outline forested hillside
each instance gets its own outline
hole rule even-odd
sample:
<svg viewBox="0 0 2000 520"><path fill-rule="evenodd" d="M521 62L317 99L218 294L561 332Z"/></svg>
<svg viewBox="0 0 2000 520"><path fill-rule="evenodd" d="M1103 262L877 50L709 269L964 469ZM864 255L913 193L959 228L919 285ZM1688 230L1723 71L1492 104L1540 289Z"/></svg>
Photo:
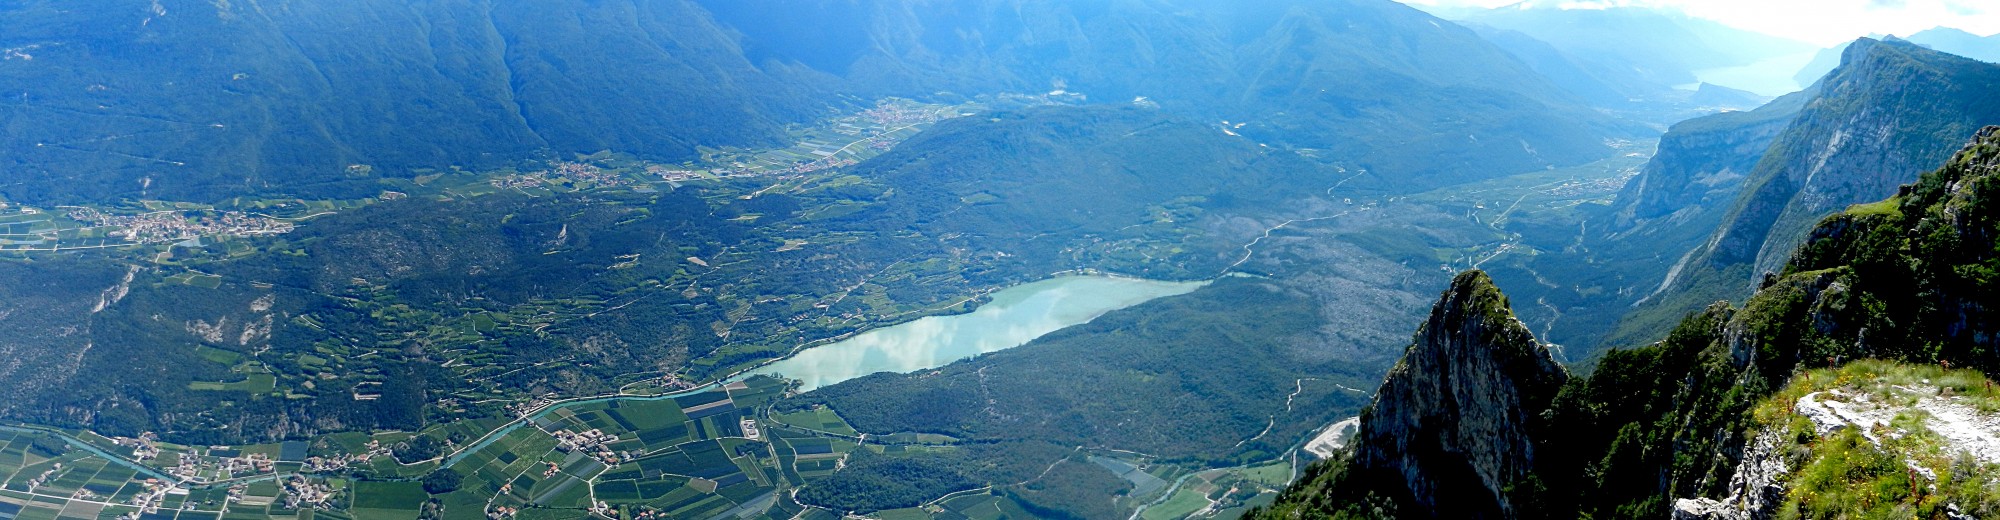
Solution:
<svg viewBox="0 0 2000 520"><path fill-rule="evenodd" d="M813 84L759 69L744 57L736 42L692 3L676 1L543 4L360 1L344 2L214 3L121 1L90 9L72 9L64 2L29 2L0 10L0 47L19 51L0 65L0 124L10 131L0 162L12 173L0 196L19 202L97 203L131 197L208 201L248 194L349 198L377 193L376 176L412 176L417 169L492 168L548 150L563 154L616 150L672 160L693 158L698 146L775 145L784 137L784 125L821 115L828 102Z"/></svg>
<svg viewBox="0 0 2000 520"><path fill-rule="evenodd" d="M890 95L947 99L1068 89L1101 102L1122 103L1142 96L1182 116L1228 125L1257 142L1318 151L1319 157L1418 187L1591 160L1609 153L1601 139L1640 131L1596 113L1475 33L1387 0L1242 5L1192 0L1054 2L1038 1L828 3L816 9L745 2L631 1L542 4L359 1L256 4L126 0L100 9L63 9L59 2L33 2L0 10L0 48L15 52L0 64L0 124L12 131L1 166L16 172L0 196L29 203L76 203L138 198L213 201L249 193L348 199L375 194L381 177L407 177L456 167L483 169L531 159L611 150L669 163L698 159L704 149L773 145L784 140L788 124L808 122L864 100Z"/></svg>

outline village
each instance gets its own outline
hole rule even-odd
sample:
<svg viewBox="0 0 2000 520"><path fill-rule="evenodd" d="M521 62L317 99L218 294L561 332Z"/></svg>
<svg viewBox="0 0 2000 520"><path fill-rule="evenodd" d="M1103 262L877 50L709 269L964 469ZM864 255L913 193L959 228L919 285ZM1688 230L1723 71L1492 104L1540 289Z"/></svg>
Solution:
<svg viewBox="0 0 2000 520"><path fill-rule="evenodd" d="M66 215L70 218L93 227L111 228L107 235L122 238L131 243L146 244L177 242L204 236L230 236L243 237L277 235L291 232L296 225L286 221L234 211L223 212L218 215L193 215L179 211L163 211L131 215L112 214L91 207L71 207Z"/></svg>
<svg viewBox="0 0 2000 520"><path fill-rule="evenodd" d="M527 189L538 188L548 184L587 184L600 188L623 186L629 182L616 172L609 172L595 165L586 163L563 161L556 161L551 164L552 169L515 175L505 175L488 181L493 187L505 189Z"/></svg>

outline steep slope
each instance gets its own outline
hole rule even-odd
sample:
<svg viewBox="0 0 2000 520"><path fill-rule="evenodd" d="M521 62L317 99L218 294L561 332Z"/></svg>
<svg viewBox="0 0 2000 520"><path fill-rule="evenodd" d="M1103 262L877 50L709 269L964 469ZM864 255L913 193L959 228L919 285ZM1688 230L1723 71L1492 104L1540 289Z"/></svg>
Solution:
<svg viewBox="0 0 2000 520"><path fill-rule="evenodd" d="M1678 123L1662 136L1657 152L1638 175L1628 182L1618 195L1605 229L1615 234L1639 231L1658 220L1661 225L1678 226L1693 219L1696 213L1726 209L1740 191L1742 183L1774 140L1787 128L1816 92L1809 90L1783 97L1751 111L1715 114ZM1714 229L1712 220L1700 229Z"/></svg>
<svg viewBox="0 0 2000 520"><path fill-rule="evenodd" d="M1503 29L1469 21L1461 23L1478 32L1482 37L1508 52L1557 85L1596 106L1607 107L1627 107L1635 100L1660 95L1669 90L1666 86L1651 83L1630 69L1605 67L1596 62L1578 59L1550 44L1518 31Z"/></svg>
<svg viewBox="0 0 2000 520"><path fill-rule="evenodd" d="M1608 207L1585 203L1577 219L1546 228L1508 222L1508 228L1525 234L1540 233L1535 247L1546 250L1561 249L1565 254L1540 254L1483 266L1497 278L1512 284L1514 297L1539 304L1523 309L1526 321L1548 324L1543 340L1563 345L1571 360L1591 359L1606 343L1605 337L1616 331L1637 302L1650 301L1666 279L1679 277L1684 259L1714 233L1743 189L1743 183L1768 148L1815 96L1815 89L1787 95L1752 111L1714 114L1681 121L1660 138L1655 152L1618 191ZM1638 336L1647 338L1668 327L1680 314L1660 314Z"/></svg>
<svg viewBox="0 0 2000 520"><path fill-rule="evenodd" d="M443 1L244 4L126 0L88 11L43 1L0 7L0 123L11 135L0 165L21 173L0 187L0 196L23 202L64 203L143 196L208 201L252 193L352 198L379 190L374 177L453 167L496 167L549 150L562 154L613 150L671 162L695 158L698 146L762 146L785 139L784 124L808 120L853 97L970 95L1071 89L1116 104L1144 95L1185 116L1256 124L1240 131L1263 142L1329 150L1333 160L1370 166L1389 177L1435 183L1582 162L1604 155L1603 136L1632 130L1586 109L1533 71L1468 31L1388 0L1218 2L1214 0L898 2L644 1L525 3Z"/></svg>
<svg viewBox="0 0 2000 520"><path fill-rule="evenodd" d="M1389 373L1369 408L1362 415L1351 458L1327 478L1335 484L1309 504L1361 513L1368 506L1386 507L1373 512L1408 518L1518 518L1539 516L1528 504L1516 503L1514 495L1533 489L1532 478L1541 458L1546 458L1549 423L1537 412L1547 406L1569 375L1511 314L1505 297L1483 272L1469 271L1458 276L1440 298L1401 361Z"/></svg>
<svg viewBox="0 0 2000 520"><path fill-rule="evenodd" d="M1465 29L1388 0L1293 1L1148 0L1128 1L981 0L972 2L833 2L800 10L781 0L718 1L704 2L719 18L745 32L746 47L765 60L803 63L840 73L854 92L925 96L942 88L967 93L998 89L1037 92L1060 88L1104 101L1121 102L1143 96L1172 112L1203 120L1229 121L1234 131L1262 143L1310 149L1330 161L1366 168L1404 184L1423 186L1584 161L1609 153L1601 138L1634 130L1592 111L1511 56Z"/></svg>
<svg viewBox="0 0 2000 520"><path fill-rule="evenodd" d="M682 1L521 3L362 0L353 2L212 3L127 1L78 10L60 2L25 2L0 8L0 47L11 52L0 64L0 126L8 129L0 164L12 173L0 196L25 203L70 203L140 196L205 201L253 193L346 198L380 191L371 178L378 174L406 175L415 168L492 167L545 148L564 153L615 149L666 159L691 158L696 144L751 145L777 143L784 125L816 113L810 85L779 80L747 62L730 38L697 7Z"/></svg>
<svg viewBox="0 0 2000 520"><path fill-rule="evenodd" d="M1951 472L1906 469L1897 461L1860 463L1884 456L1856 443L1876 428L1836 435L1838 428L1796 429L1793 414L1811 415L1814 409L1835 409L1843 421L1865 420L1878 405L1829 393L1808 402L1798 394L1883 381L1926 395L1962 393L1989 400L1993 391L1964 374L1914 381L1925 370L1884 370L1879 362L1863 362L1843 372L1867 377L1797 376L1803 369L1865 358L1977 368L1989 374L2000 372L1994 337L2000 330L1992 288L2000 260L2000 210L1991 203L2000 187L2000 127L1987 127L1943 167L1902 188L1890 200L1855 207L1822 221L1782 275L1773 277L1739 309L1721 303L1686 318L1662 342L1606 354L1589 377L1571 379L1547 406L1495 412L1547 418L1548 443L1564 449L1541 452L1531 484L1509 497L1515 507L1537 507L1549 517L1658 518L1672 513L1678 501L1684 514L1710 518L1757 517L1743 507L1783 503L1805 512L1907 508L1939 515L1955 508L1988 512L2000 502L1990 491L1992 471L1942 462ZM1417 503L1406 497L1380 496L1368 504L1349 501L1375 480L1347 478L1372 449L1364 442L1351 455L1321 464L1260 517L1388 517ZM1989 419L1955 417L1974 404L1937 402L1942 429ZM1883 425L1911 432L1932 428L1926 418ZM1876 401L1922 405L1927 401L1887 392ZM1991 435L1972 435L1960 449L1973 449ZM1929 451L1918 466L1931 469L1942 463ZM1909 434L1907 442L1935 442L1936 436ZM1773 448L1785 443L1805 445L1813 452ZM1771 478L1804 466L1799 479ZM1926 486L1957 486L1944 492L1923 493ZM1760 434L1774 427L1784 434L1769 440ZM1726 502L1676 499L1729 497ZM1771 400L1789 382L1797 385ZM1945 430L1945 439L1965 433Z"/></svg>
<svg viewBox="0 0 2000 520"><path fill-rule="evenodd" d="M1938 27L1909 35L1904 40L1936 50L1990 63L2000 62L2000 34L1982 37L1954 28ZM1842 55L1850 44L1842 44L1831 48L1821 50L1794 78L1801 84L1808 84L1816 81L1838 67ZM1870 38L1887 39L1887 36L1874 35Z"/></svg>
<svg viewBox="0 0 2000 520"><path fill-rule="evenodd" d="M1562 9L1553 2L1528 1L1488 10L1469 16L1466 21L1524 33L1593 64L1636 75L1655 85L1670 86L1696 83L1695 71L1748 64L1770 57L1813 50L1806 44L1744 31L1667 10L1642 7L1616 7L1601 9Z"/></svg>
<svg viewBox="0 0 2000 520"><path fill-rule="evenodd" d="M1929 50L1905 42L1862 40L1849 47L1843 66L1817 86L1818 93L1763 153L1712 235L1681 258L1658 289L1631 314L1613 340L1627 342L1661 332L1676 317L1719 299L1738 298L1749 293L1762 273L1779 271L1817 219L1847 205L1878 199L1929 166L1943 161L1957 147L1955 135L1967 135L1984 123L2000 122L2000 104L1985 93L2000 89L2000 67Z"/></svg>

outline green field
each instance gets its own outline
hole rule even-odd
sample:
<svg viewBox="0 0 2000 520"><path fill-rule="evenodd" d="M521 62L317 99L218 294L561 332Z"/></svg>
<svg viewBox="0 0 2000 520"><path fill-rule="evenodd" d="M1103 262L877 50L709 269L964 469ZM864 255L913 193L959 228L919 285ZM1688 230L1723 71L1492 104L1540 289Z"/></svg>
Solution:
<svg viewBox="0 0 2000 520"><path fill-rule="evenodd" d="M355 493L350 511L356 520L401 520L414 519L417 515L418 509L429 496L418 482L391 482L361 481L354 484Z"/></svg>
<svg viewBox="0 0 2000 520"><path fill-rule="evenodd" d="M1142 517L1148 520L1174 520L1182 518L1209 505L1209 503L1202 493L1184 487L1177 490L1167 501L1151 506L1142 513Z"/></svg>
<svg viewBox="0 0 2000 520"><path fill-rule="evenodd" d="M780 413L773 413L771 417L778 422L811 430L858 437L859 433L855 430L833 410L823 407L818 407L812 409L788 414Z"/></svg>

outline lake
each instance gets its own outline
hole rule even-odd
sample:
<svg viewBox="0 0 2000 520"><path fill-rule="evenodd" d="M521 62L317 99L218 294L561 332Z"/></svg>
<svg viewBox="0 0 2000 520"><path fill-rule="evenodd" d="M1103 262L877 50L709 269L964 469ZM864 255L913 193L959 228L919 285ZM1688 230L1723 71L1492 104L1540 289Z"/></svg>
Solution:
<svg viewBox="0 0 2000 520"><path fill-rule="evenodd" d="M993 293L991 301L966 314L928 317L897 325L865 332L845 340L805 350L793 356L752 371L748 374L780 375L803 382L802 392L879 372L908 372L940 367L951 362L1018 346L1053 331L1087 322L1110 311L1128 307L1154 299L1191 292L1209 282L1170 282L1121 277L1095 276L1066 276L1012 287Z"/></svg>

